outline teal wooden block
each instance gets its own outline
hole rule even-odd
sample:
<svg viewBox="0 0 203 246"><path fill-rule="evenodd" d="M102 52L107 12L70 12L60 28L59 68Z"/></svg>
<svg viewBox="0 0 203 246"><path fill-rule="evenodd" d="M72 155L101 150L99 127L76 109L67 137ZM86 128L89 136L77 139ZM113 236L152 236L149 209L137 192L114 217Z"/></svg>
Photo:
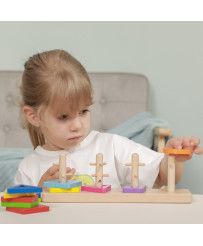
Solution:
<svg viewBox="0 0 203 246"><path fill-rule="evenodd" d="M80 186L82 185L82 182L81 181L73 180L68 180L64 183L60 183L60 182L57 178L57 180L48 181L43 183L44 188L45 187L52 188L63 188L68 189Z"/></svg>

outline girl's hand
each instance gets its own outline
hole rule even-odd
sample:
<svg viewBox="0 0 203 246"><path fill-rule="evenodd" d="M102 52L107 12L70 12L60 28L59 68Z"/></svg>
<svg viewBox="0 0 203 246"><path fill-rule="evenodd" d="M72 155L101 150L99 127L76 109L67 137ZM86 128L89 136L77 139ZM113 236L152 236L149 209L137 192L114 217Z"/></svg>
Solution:
<svg viewBox="0 0 203 246"><path fill-rule="evenodd" d="M193 153L200 155L203 154L203 148L199 146L200 142L200 139L196 137L175 137L175 138L168 139L170 140L166 143L166 148L179 149L191 149ZM176 161L178 161L183 162L188 160L192 158L192 154L190 155L176 155Z"/></svg>
<svg viewBox="0 0 203 246"><path fill-rule="evenodd" d="M43 183L47 181L56 180L54 179L59 179L59 165L54 165L48 169L42 176L38 184L39 187L43 187ZM74 175L76 170L74 169L76 168L72 168L68 167L66 169L66 174L68 174L67 179L71 179L73 175Z"/></svg>

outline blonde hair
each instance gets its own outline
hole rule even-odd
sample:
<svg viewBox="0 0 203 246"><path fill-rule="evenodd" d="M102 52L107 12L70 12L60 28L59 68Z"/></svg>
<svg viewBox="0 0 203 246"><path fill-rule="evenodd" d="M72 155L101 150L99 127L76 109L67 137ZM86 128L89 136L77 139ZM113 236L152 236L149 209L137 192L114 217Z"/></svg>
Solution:
<svg viewBox="0 0 203 246"><path fill-rule="evenodd" d="M20 89L22 98L21 105L21 118L22 126L27 129L33 146L35 148L39 145L45 145L45 139L39 127L36 127L29 123L22 112L22 108L26 105L31 107L39 113L42 108L46 107L50 109L54 112L60 112L66 104L71 112L76 112L79 108L79 103L82 102L89 106L93 103L92 99L93 93L92 87L88 75L86 71L79 61L77 60L67 52L63 50L52 50L32 55L24 65L24 71L22 77L22 83Z"/></svg>

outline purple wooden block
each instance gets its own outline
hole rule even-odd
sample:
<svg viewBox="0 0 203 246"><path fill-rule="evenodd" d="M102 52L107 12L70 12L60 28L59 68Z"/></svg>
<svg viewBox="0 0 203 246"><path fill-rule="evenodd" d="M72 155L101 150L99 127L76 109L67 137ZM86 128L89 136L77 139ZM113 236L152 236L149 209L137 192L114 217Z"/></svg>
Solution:
<svg viewBox="0 0 203 246"><path fill-rule="evenodd" d="M138 188L134 188L129 185L130 186L127 186L123 187L123 193L144 193L146 190L146 186L145 185L137 187Z"/></svg>

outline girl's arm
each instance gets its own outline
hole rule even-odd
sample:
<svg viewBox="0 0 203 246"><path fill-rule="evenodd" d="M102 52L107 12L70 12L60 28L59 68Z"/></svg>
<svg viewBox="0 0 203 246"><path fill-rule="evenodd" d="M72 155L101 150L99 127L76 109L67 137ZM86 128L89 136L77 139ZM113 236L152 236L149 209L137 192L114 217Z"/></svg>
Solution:
<svg viewBox="0 0 203 246"><path fill-rule="evenodd" d="M181 137L183 138L177 137L179 138L172 138L167 142L166 147L167 148L180 149L191 149L193 153L198 154L198 155L203 154L203 148L199 146L200 141L199 138L193 137ZM168 168L167 155L165 154L160 164L160 167L159 174L155 183L160 186L167 185L168 173ZM192 154L190 155L175 155L175 164L176 168L175 181L176 185L181 180L183 173L183 163L188 160L192 158Z"/></svg>

